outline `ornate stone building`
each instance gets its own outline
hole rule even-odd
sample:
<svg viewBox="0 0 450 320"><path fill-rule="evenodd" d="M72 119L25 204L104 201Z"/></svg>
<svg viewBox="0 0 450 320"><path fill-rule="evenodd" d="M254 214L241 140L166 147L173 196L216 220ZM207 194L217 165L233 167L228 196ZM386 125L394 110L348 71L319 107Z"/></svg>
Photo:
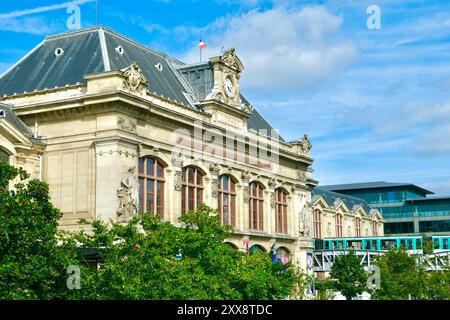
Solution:
<svg viewBox="0 0 450 320"><path fill-rule="evenodd" d="M77 231L79 218L127 221L132 215L148 212L160 215L162 219L177 224L180 215L202 203L217 208L222 222L233 226L234 231L227 242L242 250L274 250L280 259L292 258L306 269L307 253L312 247L312 226L311 191L317 183L312 176L310 151L311 145L306 135L298 141L289 143L280 138L270 125L240 92L239 80L244 67L233 48L198 64L186 64L142 45L107 28L95 27L48 37L0 77L0 156L11 163L25 167L33 177L42 179L49 184L53 203L64 212L59 227Z"/></svg>
<svg viewBox="0 0 450 320"><path fill-rule="evenodd" d="M317 187L313 189L312 206L312 237L320 239L326 238L345 237L349 238L364 237L375 237L384 235L383 226L384 220L378 209L371 209L364 200Z"/></svg>

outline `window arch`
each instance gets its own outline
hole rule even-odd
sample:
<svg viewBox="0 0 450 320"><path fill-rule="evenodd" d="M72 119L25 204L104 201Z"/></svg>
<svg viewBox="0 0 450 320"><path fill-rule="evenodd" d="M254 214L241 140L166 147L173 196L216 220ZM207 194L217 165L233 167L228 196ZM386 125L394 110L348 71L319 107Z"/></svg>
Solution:
<svg viewBox="0 0 450 320"><path fill-rule="evenodd" d="M320 210L316 209L315 209L313 213L313 238L320 238L322 237L321 233L322 225L321 216L322 214Z"/></svg>
<svg viewBox="0 0 450 320"><path fill-rule="evenodd" d="M138 166L139 170L138 174L139 184L139 212L141 213L147 212L158 215L163 219L164 205L164 165L160 160L150 157L144 157L139 159L139 164Z"/></svg>
<svg viewBox="0 0 450 320"><path fill-rule="evenodd" d="M0 147L0 161L7 163L9 163L9 158L10 158L8 153L7 153L3 150Z"/></svg>
<svg viewBox="0 0 450 320"><path fill-rule="evenodd" d="M275 215L276 219L275 223L276 227L276 232L281 233L287 233L287 215L288 205L287 198L288 194L286 190L281 188L279 188L275 190Z"/></svg>
<svg viewBox="0 0 450 320"><path fill-rule="evenodd" d="M338 214L337 213L335 217L336 233L336 237L342 237L343 235L342 215Z"/></svg>
<svg viewBox="0 0 450 320"><path fill-rule="evenodd" d="M275 257L275 261L277 262L281 262L282 264L286 264L289 262L291 254L290 254L289 250L284 247L279 247L276 251Z"/></svg>
<svg viewBox="0 0 450 320"><path fill-rule="evenodd" d="M264 188L261 183L257 182L252 182L249 186L249 229L256 230L263 230L264 224Z"/></svg>
<svg viewBox="0 0 450 320"><path fill-rule="evenodd" d="M204 174L199 168L193 166L183 167L182 174L182 188L181 205L182 215L189 211L196 210L199 205L203 202L203 192L204 186L203 182Z"/></svg>
<svg viewBox="0 0 450 320"><path fill-rule="evenodd" d="M257 244L250 246L249 252L250 254L256 252L266 252L266 251L263 246Z"/></svg>
<svg viewBox="0 0 450 320"><path fill-rule="evenodd" d="M361 218L357 217L355 221L355 229L356 237L361 237Z"/></svg>
<svg viewBox="0 0 450 320"><path fill-rule="evenodd" d="M233 226L235 226L236 208L236 181L231 176L225 175L219 176L218 197L218 201L219 215L221 223L225 225L226 224Z"/></svg>

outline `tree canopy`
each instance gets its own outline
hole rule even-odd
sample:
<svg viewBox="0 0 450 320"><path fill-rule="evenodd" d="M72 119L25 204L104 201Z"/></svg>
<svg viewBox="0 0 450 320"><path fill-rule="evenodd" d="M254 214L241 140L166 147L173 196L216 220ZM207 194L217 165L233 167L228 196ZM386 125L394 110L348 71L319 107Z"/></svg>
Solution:
<svg viewBox="0 0 450 320"><path fill-rule="evenodd" d="M352 251L349 254L337 256L333 265L329 278L331 287L336 290L339 291L349 300L367 290L367 276L362 265L361 264L359 259Z"/></svg>
<svg viewBox="0 0 450 320"><path fill-rule="evenodd" d="M246 254L224 242L231 232L231 227L221 225L216 211L202 204L196 211L180 216L180 226L173 225L149 214L137 216L125 225L112 222L95 221L87 225L89 230L74 234L58 231L58 222L62 213L51 205L47 184L36 180L26 180L29 176L22 170L0 162L0 285L0 299L228 299L282 299L293 296L303 297L305 276L291 264L273 263L269 253L258 252ZM68 266L73 266L79 270L80 288L68 288ZM88 263L80 253L83 248L97 252L100 259L94 263ZM13 179L19 180L11 192L7 189Z"/></svg>

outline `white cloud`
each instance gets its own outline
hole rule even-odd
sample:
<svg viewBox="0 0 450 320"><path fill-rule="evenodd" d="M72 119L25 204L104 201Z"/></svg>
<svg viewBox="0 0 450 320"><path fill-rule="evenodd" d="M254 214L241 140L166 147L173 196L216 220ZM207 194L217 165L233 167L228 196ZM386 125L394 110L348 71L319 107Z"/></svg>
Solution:
<svg viewBox="0 0 450 320"><path fill-rule="evenodd" d="M0 14L0 20L20 17L28 15L33 14L51 11L60 9L68 7L70 4L75 5L81 5L87 3L97 1L95 0L79 0L75 1L70 1L59 4L52 5L48 6L37 7L37 8L21 10L8 13L6 13Z"/></svg>
<svg viewBox="0 0 450 320"><path fill-rule="evenodd" d="M333 15L324 6L307 6L302 8L290 9L279 7L267 11L254 10L237 16L220 18L205 28L190 28L180 27L175 31L182 33L196 34L204 40L208 46L202 53L204 57L220 54L222 48L235 47L239 56L243 61L245 68L241 82L246 89L263 89L266 93L268 88L273 92L290 92L295 93L319 82L334 76L353 62L358 57L358 50L352 42L341 39L339 33L342 23L342 17ZM186 53L183 60L190 62L198 62L198 49L195 48Z"/></svg>
<svg viewBox="0 0 450 320"><path fill-rule="evenodd" d="M45 35L58 32L61 28L61 26L54 22L52 23L47 22L44 18L38 17L25 17L23 18L15 18L5 19L1 20L0 26L0 30L3 31L20 32L33 34L38 35Z"/></svg>

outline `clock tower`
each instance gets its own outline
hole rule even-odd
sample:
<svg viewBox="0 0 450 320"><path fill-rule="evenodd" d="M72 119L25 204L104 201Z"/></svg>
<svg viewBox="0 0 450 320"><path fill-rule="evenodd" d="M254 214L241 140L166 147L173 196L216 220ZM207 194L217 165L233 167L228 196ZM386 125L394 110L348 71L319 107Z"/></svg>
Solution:
<svg viewBox="0 0 450 320"><path fill-rule="evenodd" d="M216 56L209 59L213 70L213 86L211 91L201 103L205 111L212 114L215 121L235 127L246 129L247 120L251 113L251 109L249 105L242 103L240 93L239 81L241 72L244 68L242 62L237 56L234 47L223 52L221 56Z"/></svg>
<svg viewBox="0 0 450 320"><path fill-rule="evenodd" d="M236 55L234 47L227 50L220 56L209 58L213 68L214 85L211 92L205 99L215 99L237 108L241 108L241 102L239 84L240 74L244 68L242 63Z"/></svg>

